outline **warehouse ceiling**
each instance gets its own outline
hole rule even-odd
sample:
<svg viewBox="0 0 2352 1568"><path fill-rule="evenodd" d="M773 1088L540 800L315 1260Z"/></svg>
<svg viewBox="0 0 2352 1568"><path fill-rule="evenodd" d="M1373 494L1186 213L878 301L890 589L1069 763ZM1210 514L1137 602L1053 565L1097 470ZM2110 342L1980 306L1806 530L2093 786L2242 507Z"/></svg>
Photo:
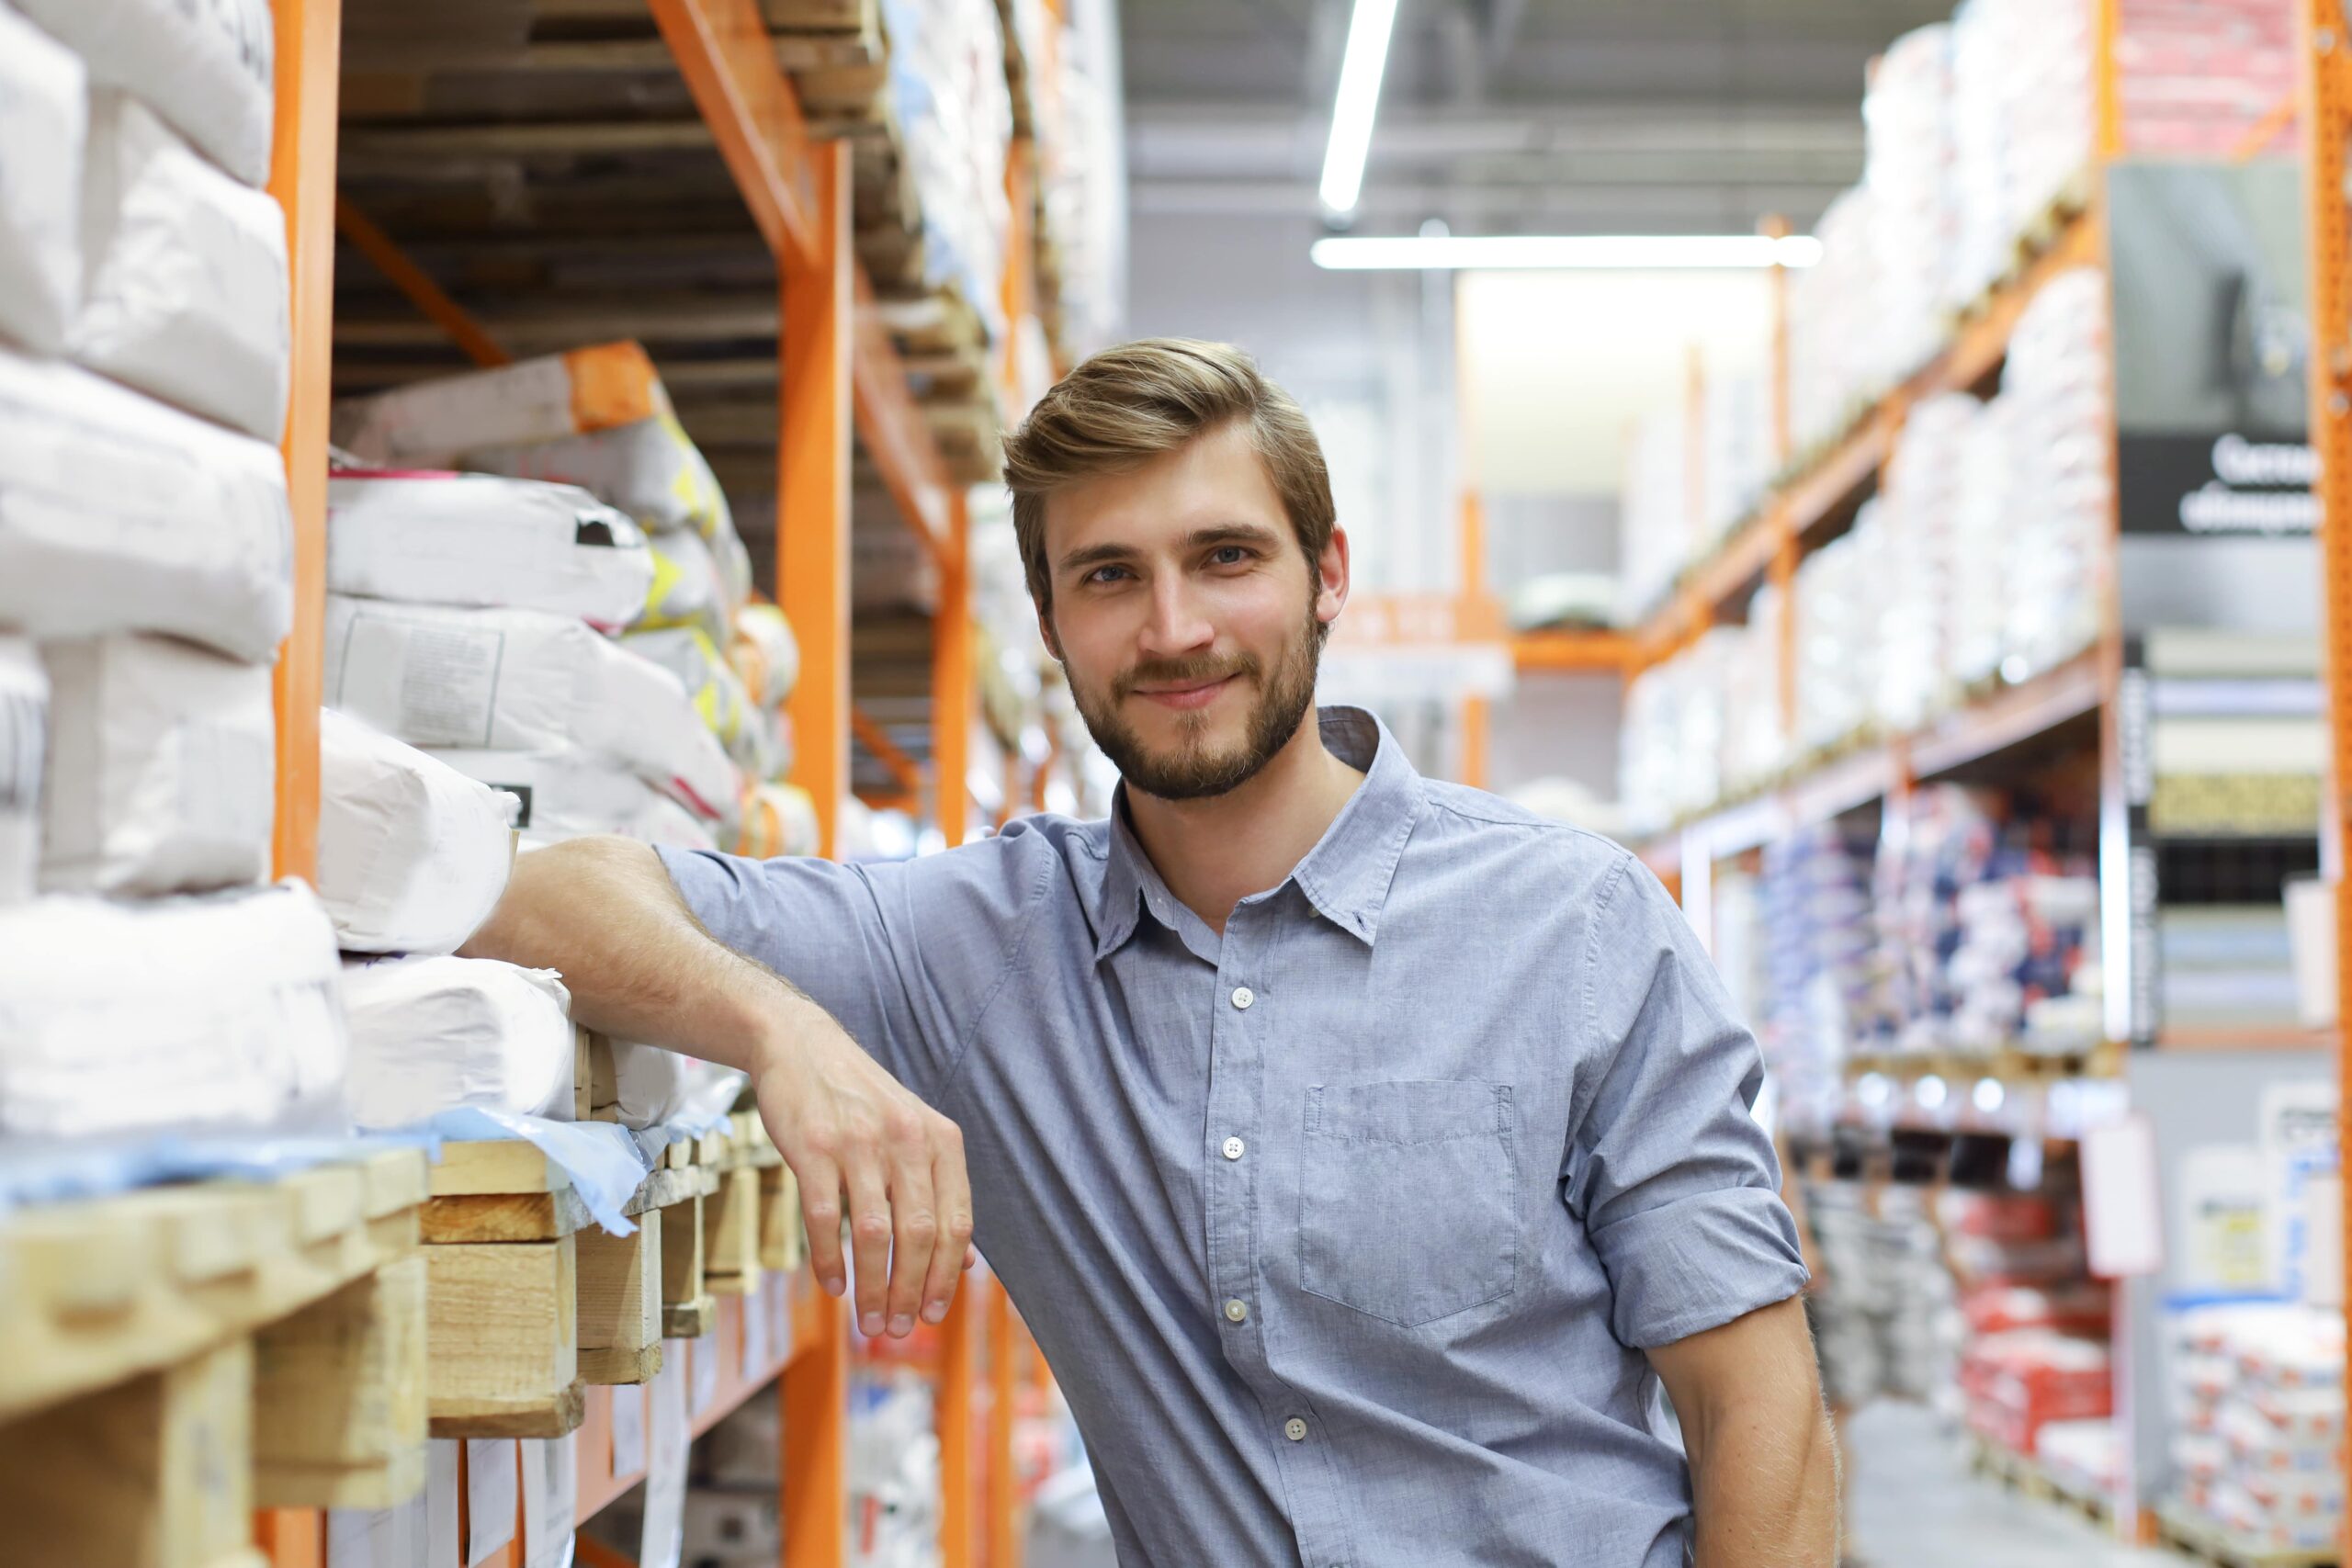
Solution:
<svg viewBox="0 0 2352 1568"><path fill-rule="evenodd" d="M1434 216L1464 232L1747 231L1763 214L1781 213L1802 229L1862 172L1860 100L1869 61L1905 29L1949 17L1953 0L1402 0L1357 227L1367 233L1409 231ZM1132 205L1136 212L1223 218L1310 216L1351 0L1121 0Z"/></svg>

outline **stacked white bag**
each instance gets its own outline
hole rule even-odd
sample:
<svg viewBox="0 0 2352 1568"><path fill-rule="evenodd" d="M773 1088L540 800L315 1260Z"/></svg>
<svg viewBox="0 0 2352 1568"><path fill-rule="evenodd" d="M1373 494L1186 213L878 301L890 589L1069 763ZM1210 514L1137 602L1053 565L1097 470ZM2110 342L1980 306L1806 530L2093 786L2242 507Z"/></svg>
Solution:
<svg viewBox="0 0 2352 1568"><path fill-rule="evenodd" d="M263 189L271 151L273 28L267 0L0 0L0 1134L46 1136L340 1122L345 1051L334 932L307 888L269 888L277 748L270 666L291 622L290 524L279 451L289 358L283 215Z"/></svg>

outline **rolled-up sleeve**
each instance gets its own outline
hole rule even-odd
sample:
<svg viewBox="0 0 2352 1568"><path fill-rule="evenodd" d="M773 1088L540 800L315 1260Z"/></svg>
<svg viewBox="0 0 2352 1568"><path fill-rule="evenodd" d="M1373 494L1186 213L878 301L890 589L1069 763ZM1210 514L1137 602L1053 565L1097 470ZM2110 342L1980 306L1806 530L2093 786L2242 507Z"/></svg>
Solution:
<svg viewBox="0 0 2352 1568"><path fill-rule="evenodd" d="M716 940L787 978L824 1009L894 1077L926 1101L938 1105L980 1020L1018 965L1021 949L1058 857L1051 848L1016 824L1003 836L910 862L852 865L800 856L763 860L670 847L658 852L684 902Z"/></svg>
<svg viewBox="0 0 2352 1568"><path fill-rule="evenodd" d="M1566 1152L1565 1199L1571 1213L1584 1224L1613 1289L1612 1330L1629 1347L1648 1349L1702 1332L1798 1293L1807 1280L1793 1222L1779 1195L1779 1170L1770 1140L1750 1112L1763 1077L1759 1051L1680 911L1645 867L1627 855L1595 901L1581 977L1587 1025L1602 1047Z"/></svg>

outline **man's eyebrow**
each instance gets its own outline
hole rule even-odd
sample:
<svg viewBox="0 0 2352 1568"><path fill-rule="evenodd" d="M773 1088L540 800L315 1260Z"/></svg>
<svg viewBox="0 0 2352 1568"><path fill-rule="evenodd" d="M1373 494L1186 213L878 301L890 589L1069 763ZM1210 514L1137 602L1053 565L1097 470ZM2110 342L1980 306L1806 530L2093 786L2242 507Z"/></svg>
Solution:
<svg viewBox="0 0 2352 1568"><path fill-rule="evenodd" d="M1104 542L1074 549L1063 557L1057 564L1057 571L1062 573L1089 570L1104 564L1124 561L1134 558L1137 553L1132 547L1115 542Z"/></svg>

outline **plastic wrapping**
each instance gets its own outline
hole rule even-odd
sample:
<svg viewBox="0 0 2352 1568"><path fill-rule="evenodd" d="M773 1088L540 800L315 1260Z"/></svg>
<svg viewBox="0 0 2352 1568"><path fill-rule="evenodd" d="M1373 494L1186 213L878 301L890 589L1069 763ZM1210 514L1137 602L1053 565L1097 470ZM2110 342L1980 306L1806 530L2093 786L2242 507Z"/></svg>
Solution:
<svg viewBox="0 0 2352 1568"><path fill-rule="evenodd" d="M700 626L630 632L621 639L623 646L656 662L680 679L707 727L742 768L758 774L766 760L752 723L750 699L732 666Z"/></svg>
<svg viewBox="0 0 2352 1568"><path fill-rule="evenodd" d="M41 793L44 776L50 700L48 678L32 642L0 632L0 908L31 897L36 890L41 831Z"/></svg>
<svg viewBox="0 0 2352 1568"><path fill-rule="evenodd" d="M330 595L326 640L326 701L413 745L600 759L609 766L629 770L709 821L731 821L738 807L739 775L673 675L598 635L582 622L532 611L404 604Z"/></svg>
<svg viewBox="0 0 2352 1568"><path fill-rule="evenodd" d="M314 897L298 883L229 894L131 903L74 896L46 897L0 911L0 1134L80 1137L113 1133L202 1128L256 1130L307 1120L328 1125L340 1118L346 1047L333 927Z"/></svg>
<svg viewBox="0 0 2352 1568"><path fill-rule="evenodd" d="M781 855L815 855L820 851L820 829L811 795L798 785L765 782L752 785L746 794L741 828L733 852L763 860Z"/></svg>
<svg viewBox="0 0 2352 1568"><path fill-rule="evenodd" d="M283 464L277 447L210 424L65 364L37 361L0 349L0 623L45 639L142 629L184 637L250 662L270 661L291 624L290 523Z"/></svg>
<svg viewBox="0 0 2352 1568"><path fill-rule="evenodd" d="M732 616L741 602L711 546L695 534L675 533L656 536L650 544L654 565L651 581L634 624L638 629L691 626L702 630L715 644L728 637Z"/></svg>
<svg viewBox="0 0 2352 1568"><path fill-rule="evenodd" d="M659 791L636 773L599 759L574 752L543 753L452 749L432 754L465 775L513 795L522 803L516 824L525 847L537 847L587 835L616 834L645 842L698 849L718 848L721 824L695 814Z"/></svg>
<svg viewBox="0 0 2352 1568"><path fill-rule="evenodd" d="M261 187L268 179L273 137L275 34L269 0L12 0L17 7L85 58L92 83L123 88L138 96L217 164L248 186Z"/></svg>
<svg viewBox="0 0 2352 1568"><path fill-rule="evenodd" d="M9 176L0 191L0 334L44 356L62 353L68 326L78 308L82 287L81 194L87 118L86 73L79 57L23 18L0 0L0 165Z"/></svg>
<svg viewBox="0 0 2352 1568"><path fill-rule="evenodd" d="M271 671L172 637L125 634L46 643L40 650L53 694L40 883L46 891L142 895L198 892L261 881L267 874L275 814L276 753Z"/></svg>
<svg viewBox="0 0 2352 1568"><path fill-rule="evenodd" d="M461 455L465 467L488 472L581 485L639 520L645 527L662 532L692 531L713 542L735 531L729 504L707 462L664 402L662 412L614 428L515 446L466 447Z"/></svg>
<svg viewBox="0 0 2352 1568"><path fill-rule="evenodd" d="M78 363L274 445L283 435L290 365L288 270L284 213L273 197L233 180L208 163L141 103L118 90L92 94L83 213L85 293L68 336L68 350Z"/></svg>
<svg viewBox="0 0 2352 1568"><path fill-rule="evenodd" d="M637 343L617 341L527 359L511 365L419 381L387 392L335 404L331 420L334 444L370 463L412 467L447 467L467 454L560 441L571 436L638 423L669 412L668 400L648 354ZM581 477L549 472L519 476L558 479L599 489Z"/></svg>
<svg viewBox="0 0 2352 1568"><path fill-rule="evenodd" d="M345 964L343 986L350 1038L348 1099L354 1121L364 1129L408 1126L464 1104L568 1122L573 1106L575 1032L569 1016L570 996L555 971L523 968L492 960L428 956L367 960Z"/></svg>
<svg viewBox="0 0 2352 1568"><path fill-rule="evenodd" d="M578 487L479 475L398 472L340 474L330 480L328 498L328 569L330 592L370 598L473 607L514 607L578 617L603 630L616 630L637 617L652 585L655 563L638 524Z"/></svg>
<svg viewBox="0 0 2352 1568"><path fill-rule="evenodd" d="M559 1122L478 1106L467 1106L440 1112L424 1124L431 1132L450 1142L478 1142L519 1139L529 1142L567 1174L581 1199L602 1228L615 1235L628 1235L638 1228L622 1212L650 1169L628 1133L607 1123Z"/></svg>
<svg viewBox="0 0 2352 1568"><path fill-rule="evenodd" d="M799 652L791 625L782 610L770 603L748 604L738 612L728 649L729 660L743 683L751 702L758 707L775 707L788 699L798 681Z"/></svg>
<svg viewBox="0 0 2352 1568"><path fill-rule="evenodd" d="M517 803L438 761L332 708L322 711L318 886L345 952L447 953L460 945L495 908L511 870L512 824Z"/></svg>

